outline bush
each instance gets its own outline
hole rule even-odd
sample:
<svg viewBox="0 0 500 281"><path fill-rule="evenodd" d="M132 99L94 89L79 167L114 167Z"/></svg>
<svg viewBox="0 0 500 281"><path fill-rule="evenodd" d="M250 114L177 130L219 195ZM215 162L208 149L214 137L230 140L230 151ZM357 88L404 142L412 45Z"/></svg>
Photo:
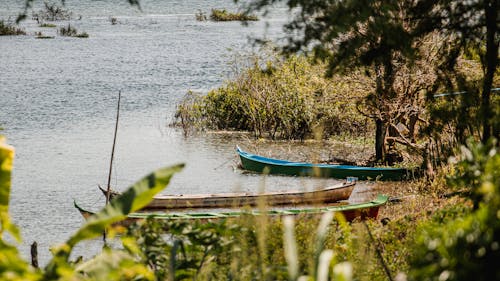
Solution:
<svg viewBox="0 0 500 281"><path fill-rule="evenodd" d="M13 24L3 21L5 20L0 20L0 36L15 35L26 35L26 32L22 29L13 25Z"/></svg>
<svg viewBox="0 0 500 281"><path fill-rule="evenodd" d="M240 130L254 132L255 136L285 139L302 139L312 137L315 132L320 131L325 138L335 134L349 133L358 135L367 131L367 118L360 115L356 109L356 99L364 95L364 91L356 87L353 77L335 77L330 79L324 77L324 65L313 64L309 58L302 56L292 56L287 59L281 60L275 57L263 63L255 57L251 67L236 75L236 78L217 89L211 91L205 96L189 93L185 99L178 107L176 115L177 119L177 124L181 124L185 127L189 126L220 130Z"/></svg>
<svg viewBox="0 0 500 281"><path fill-rule="evenodd" d="M414 249L414 255L410 260L411 270L409 276L411 280L500 280L500 269L497 265L500 258L500 154L498 154L495 142L485 145L470 143L468 147L463 147L461 156L456 175L452 178L452 182L460 187L470 187L472 191L472 200L474 204L473 212L463 217L458 218L443 225L432 223L423 226Z"/></svg>
<svg viewBox="0 0 500 281"><path fill-rule="evenodd" d="M62 36L74 37L81 38L86 38L90 36L85 32L79 33L78 33L77 29L68 24L68 26L66 27L62 27L60 28L58 33Z"/></svg>
<svg viewBox="0 0 500 281"><path fill-rule="evenodd" d="M243 13L236 13L228 12L227 10L223 9L222 10L218 9L212 9L210 17L211 20L216 21L258 21L258 17L254 15L250 15Z"/></svg>
<svg viewBox="0 0 500 281"><path fill-rule="evenodd" d="M69 11L60 6L59 6L55 3L53 3L45 1L44 4L44 9L39 11L39 12L33 14L32 18L38 22L49 21L55 21L70 20L72 16L72 12Z"/></svg>

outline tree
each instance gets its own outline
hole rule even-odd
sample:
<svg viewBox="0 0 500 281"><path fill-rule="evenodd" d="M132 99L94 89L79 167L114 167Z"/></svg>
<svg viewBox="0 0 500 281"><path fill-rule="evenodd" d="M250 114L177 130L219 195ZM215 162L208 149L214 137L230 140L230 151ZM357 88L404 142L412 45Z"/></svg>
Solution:
<svg viewBox="0 0 500 281"><path fill-rule="evenodd" d="M477 89L481 92L481 99L480 106L482 129L482 142L486 143L491 136L500 137L500 128L494 128L492 120L498 117L492 107L491 102L491 91L495 73L499 65L498 51L500 39L499 30L500 20L498 6L498 0L478 0L472 1L450 0L418 0L412 9L411 18L418 20L418 25L413 36L414 37L436 31L446 35L450 35L456 37L456 44L451 46L454 50L454 56L448 57L447 62L449 68L453 68L457 61L457 56L472 47L478 50L484 74L481 89Z"/></svg>
<svg viewBox="0 0 500 281"><path fill-rule="evenodd" d="M468 48L473 47L480 51L484 74L482 85L480 106L483 143L491 136L500 134L500 129L492 126L496 114L491 105L491 94L492 83L498 64L498 54L499 40L498 29L499 21L498 0L477 0L473 1L443 0L368 1L364 0L294 0L287 2L288 7L296 12L294 18L284 27L290 36L284 50L289 52L314 50L315 57L329 61L331 72L349 67L370 66L376 76L376 88L373 96L367 100L378 100L374 107L379 109L378 116L374 116L376 127L376 158L380 161L383 157L383 143L385 128L388 124L387 110L384 105L396 96L393 88L396 60L406 59L410 62L417 58L418 40L433 33L456 40L441 54L443 63L441 73L450 78L459 56ZM264 10L279 0L254 0L248 5L249 10ZM458 85L437 79L431 89L452 89Z"/></svg>
<svg viewBox="0 0 500 281"><path fill-rule="evenodd" d="M394 86L398 73L404 70L407 63L416 56L415 48L412 47L412 23L408 21L407 11L412 1L383 0L369 1L362 0L354 1L322 1L297 0L288 2L289 9L299 9L294 19L284 27L289 34L287 46L283 49L288 52L303 51L312 51L315 57L329 62L328 76L337 71L348 71L358 67L367 67L367 73L373 77L375 82L375 87L372 94L367 97L363 104L369 108L370 116L375 121L375 155L376 161L385 161L386 145L386 135L394 125L398 123L401 113L389 105L397 103L402 93L396 90ZM264 9L269 5L279 1L255 0L248 6L249 10Z"/></svg>

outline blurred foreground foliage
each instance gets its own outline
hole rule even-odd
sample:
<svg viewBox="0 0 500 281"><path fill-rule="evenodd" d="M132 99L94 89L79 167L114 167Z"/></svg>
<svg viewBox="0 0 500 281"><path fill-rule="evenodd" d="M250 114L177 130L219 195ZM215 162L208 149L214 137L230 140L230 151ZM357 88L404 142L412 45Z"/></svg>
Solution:
<svg viewBox="0 0 500 281"><path fill-rule="evenodd" d="M499 280L500 272L496 265L500 257L500 155L495 141L484 145L471 143L462 149L454 173L448 181L461 190L470 189L473 208L467 207L466 202L415 216L407 215L382 224L376 221L346 223L342 216L326 213L321 218L304 215L295 220L291 216L274 220L265 216L249 216L219 221L163 221L150 219L134 224L127 229L116 223L126 218L127 214L138 210L147 204L155 194L165 187L174 173L181 169L182 165L157 170L136 183L91 218L63 244L52 248L53 257L44 268L35 268L23 260L16 247L7 242L4 235L8 234L19 242L21 238L17 227L11 223L8 212L12 166L15 150L0 139L0 280L286 280L386 280L388 272L381 269L384 262L391 273L397 273L400 280ZM119 249L103 248L102 252L87 260L69 260L73 247L80 242L100 236L105 229L110 240L119 234L122 245Z"/></svg>
<svg viewBox="0 0 500 281"><path fill-rule="evenodd" d="M409 276L411 280L500 280L500 269L497 265L500 258L500 157L496 140L492 140L486 144L479 144L469 141L468 146L462 146L455 174L449 178L450 183L461 189L466 188L470 190L471 199L474 206L473 211L468 214L443 224L439 222L431 222L422 226L414 248L414 252L410 260L411 271Z"/></svg>

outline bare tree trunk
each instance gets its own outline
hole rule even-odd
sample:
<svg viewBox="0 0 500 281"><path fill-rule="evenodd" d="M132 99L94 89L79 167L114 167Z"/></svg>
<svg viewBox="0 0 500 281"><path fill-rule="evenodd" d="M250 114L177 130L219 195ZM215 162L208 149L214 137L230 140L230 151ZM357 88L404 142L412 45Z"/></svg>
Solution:
<svg viewBox="0 0 500 281"><path fill-rule="evenodd" d="M385 159L385 145L386 127L384 124L383 120L379 119L375 119L376 127L375 143L376 161L379 162L383 162Z"/></svg>
<svg viewBox="0 0 500 281"><path fill-rule="evenodd" d="M32 265L34 268L38 268L39 267L38 260L38 254L37 243L36 241L32 243L31 248L31 255Z"/></svg>
<svg viewBox="0 0 500 281"><path fill-rule="evenodd" d="M498 65L498 53L499 43L495 40L497 32L497 24L498 10L497 0L484 1L485 8L486 24L486 58L485 56L486 64L486 72L483 85L481 100L481 108L483 128L482 142L485 144L492 135L492 126L491 121L492 117L492 113L490 101L492 83L494 74L496 70L496 66Z"/></svg>

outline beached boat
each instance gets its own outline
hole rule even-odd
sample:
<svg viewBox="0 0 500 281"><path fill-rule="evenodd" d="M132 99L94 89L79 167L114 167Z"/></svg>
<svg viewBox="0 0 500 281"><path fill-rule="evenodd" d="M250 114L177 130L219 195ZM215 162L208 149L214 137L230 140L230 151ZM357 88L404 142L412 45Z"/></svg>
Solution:
<svg viewBox="0 0 500 281"><path fill-rule="evenodd" d="M328 212L338 212L342 213L347 221L352 221L358 218L361 219L373 219L377 218L380 207L387 203L389 197L381 194L375 199L368 202L354 204L340 205L335 205L313 208L291 209L278 209L263 211L254 210L248 211L218 212L185 213L157 212L138 212L129 214L125 223L129 223L133 221L149 218L167 220L189 220L193 219L204 220L208 220L234 218L245 215L267 215L272 217L276 216L299 215L316 215ZM75 201L75 206L87 220L93 213L78 206Z"/></svg>
<svg viewBox="0 0 500 281"><path fill-rule="evenodd" d="M320 204L337 202L343 200L347 200L350 196L357 181L352 180L322 189L309 191L289 191L256 193L234 193L175 195L158 195L145 207L141 210L156 210L179 209L212 208L229 208L247 206L255 206L260 202L268 206L288 206ZM120 194L113 192L112 197ZM105 194L105 190L101 188L101 191Z"/></svg>
<svg viewBox="0 0 500 281"><path fill-rule="evenodd" d="M409 170L402 168L374 167L353 166L349 165L315 164L304 162L295 162L264 157L246 152L237 147L237 152L240 156L242 169L260 173L285 175L300 176L325 177L338 178L356 177L361 180L377 179L382 180L402 180L407 178L409 174Z"/></svg>

